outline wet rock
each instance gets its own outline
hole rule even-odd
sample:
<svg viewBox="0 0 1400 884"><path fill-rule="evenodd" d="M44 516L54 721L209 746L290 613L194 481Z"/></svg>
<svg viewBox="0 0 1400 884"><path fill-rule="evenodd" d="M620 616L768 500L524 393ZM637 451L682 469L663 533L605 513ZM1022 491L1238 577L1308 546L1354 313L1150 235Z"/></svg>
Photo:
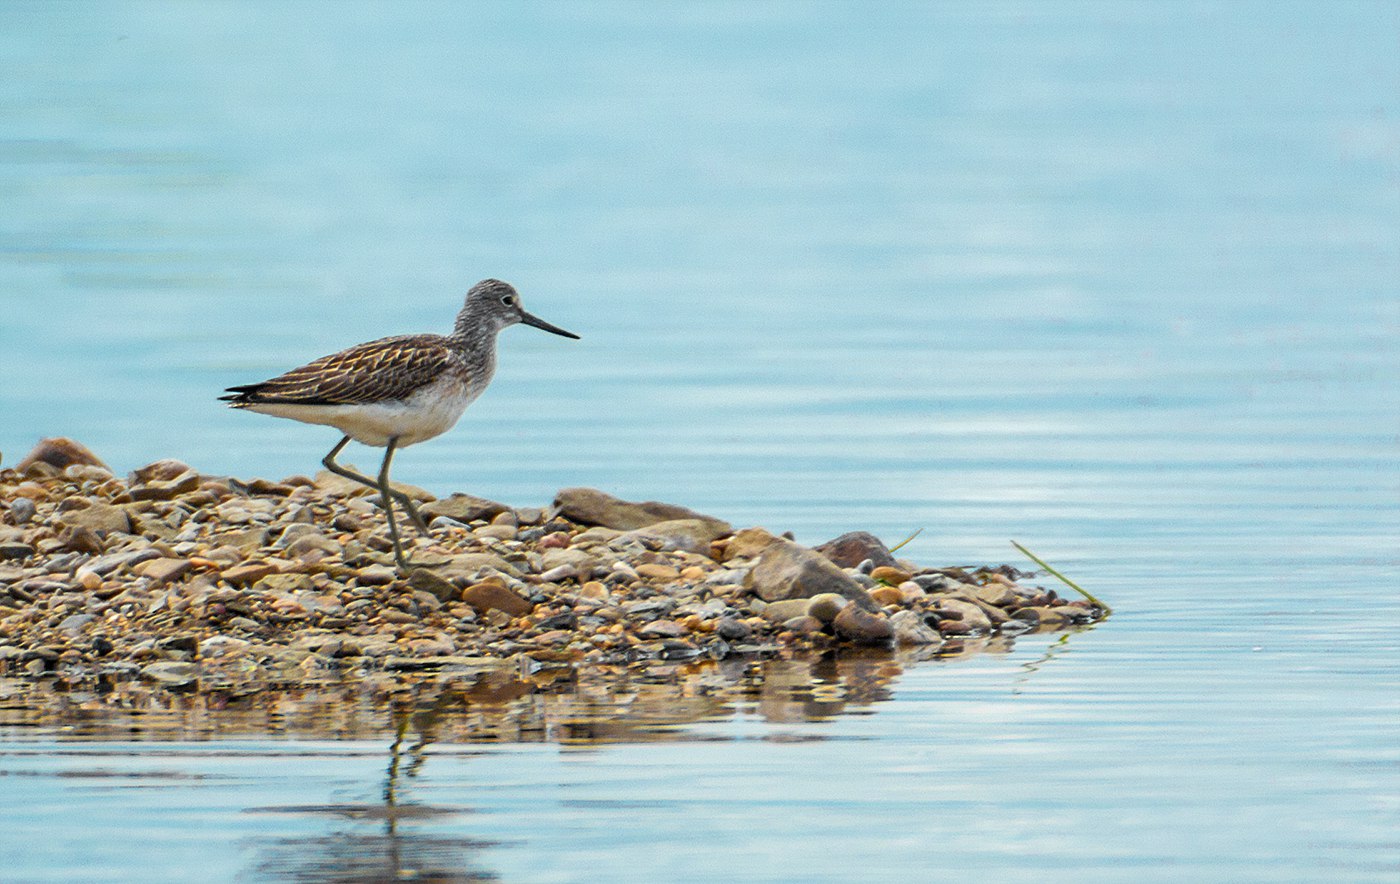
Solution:
<svg viewBox="0 0 1400 884"><path fill-rule="evenodd" d="M900 645L921 645L941 643L942 639L940 633L929 626L922 615L915 611L905 610L894 614L889 621L894 633L894 639Z"/></svg>
<svg viewBox="0 0 1400 884"><path fill-rule="evenodd" d="M845 597L835 593L821 593L808 600L806 613L824 623L831 623L843 608L851 602Z"/></svg>
<svg viewBox="0 0 1400 884"><path fill-rule="evenodd" d="M197 680L199 672L197 664L189 662L177 661L159 661L142 667L140 673L143 678L160 684L166 687L174 687L192 684Z"/></svg>
<svg viewBox="0 0 1400 884"><path fill-rule="evenodd" d="M766 548L748 575L747 586L762 599L769 602L798 598L807 599L822 593L836 593L868 611L878 611L879 607L862 587L824 556L790 541L781 540Z"/></svg>
<svg viewBox="0 0 1400 884"><path fill-rule="evenodd" d="M986 585L975 587L971 593L980 601L998 608L1007 608L1020 605L1025 601L1010 587L997 581Z"/></svg>
<svg viewBox="0 0 1400 884"><path fill-rule="evenodd" d="M987 613L976 603L959 599L941 598L937 600L935 610L942 619L956 620L969 632L982 632L991 631L992 623Z"/></svg>
<svg viewBox="0 0 1400 884"><path fill-rule="evenodd" d="M858 531L844 534L815 548L816 551L840 567L845 568L855 568L868 559L876 566L896 567L897 563L885 545L879 538L868 532Z"/></svg>
<svg viewBox="0 0 1400 884"><path fill-rule="evenodd" d="M85 446L71 439L60 437L42 439L14 468L17 473L24 474L34 463L43 463L61 471L72 465L79 464L98 467L110 473L110 468Z"/></svg>
<svg viewBox="0 0 1400 884"><path fill-rule="evenodd" d="M832 627L838 637L857 644L874 645L885 645L893 638L893 628L889 620L881 614L873 614L854 603L843 608L832 621Z"/></svg>
<svg viewBox="0 0 1400 884"><path fill-rule="evenodd" d="M598 525L625 531L641 528L672 520L700 520L711 524L720 535L732 530L726 523L681 506L652 501L632 502L621 500L596 489L575 487L561 489L555 497L554 506L559 515L581 524Z"/></svg>
<svg viewBox="0 0 1400 884"><path fill-rule="evenodd" d="M1065 613L1057 608L1033 606L1020 608L1011 613L1011 618L1032 624L1038 628L1060 627L1066 624L1069 620Z"/></svg>
<svg viewBox="0 0 1400 884"><path fill-rule="evenodd" d="M491 500L462 493L455 493L446 498L438 499L419 507L420 512L430 521L434 518L442 516L464 523L480 520L489 520L509 510L508 506Z"/></svg>
<svg viewBox="0 0 1400 884"><path fill-rule="evenodd" d="M789 631L798 635L807 636L815 635L823 632L825 627L823 622L812 616L804 615L783 621L780 625L783 630Z"/></svg>
<svg viewBox="0 0 1400 884"><path fill-rule="evenodd" d="M808 615L810 606L810 600L805 598L795 598L771 602L763 609L761 617L773 623L781 623L794 618Z"/></svg>
<svg viewBox="0 0 1400 884"><path fill-rule="evenodd" d="M484 582L470 586L462 592L462 600L482 614L493 610L501 611L514 618L528 614L535 605L501 584L490 582Z"/></svg>

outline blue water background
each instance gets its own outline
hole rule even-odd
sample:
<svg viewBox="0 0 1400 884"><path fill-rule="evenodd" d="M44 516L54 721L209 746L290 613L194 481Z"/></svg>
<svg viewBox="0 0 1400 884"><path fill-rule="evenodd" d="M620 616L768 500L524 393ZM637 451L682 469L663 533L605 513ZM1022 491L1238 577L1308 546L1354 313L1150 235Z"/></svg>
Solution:
<svg viewBox="0 0 1400 884"><path fill-rule="evenodd" d="M1391 880L1400 870L1400 48L1400 8L1391 3L585 4L8 4L0 4L0 444L10 465L40 436L72 435L122 471L172 456L209 473L274 477L314 471L334 432L223 409L215 395L364 339L448 328L467 285L487 275L516 282L532 311L583 336L577 343L521 328L506 331L497 380L452 433L402 453L395 475L441 494L459 489L521 505L544 505L565 484L670 501L814 542L857 527L895 541L922 526L907 555L934 564L1019 561L1007 538L1022 540L1110 601L1119 613L1040 664L1048 639L963 665L914 667L870 713L811 724L741 716L694 729L694 740L598 747L490 746L430 758L417 788L473 812L419 824L419 832L491 842L471 854L503 880L849 880L964 871L979 880ZM81 744L9 735L0 845L20 880L256 874L278 838L338 831L321 818L244 811L374 793L383 746L305 743L103 745L100 766L217 777L207 785L128 790L56 774L94 764Z"/></svg>

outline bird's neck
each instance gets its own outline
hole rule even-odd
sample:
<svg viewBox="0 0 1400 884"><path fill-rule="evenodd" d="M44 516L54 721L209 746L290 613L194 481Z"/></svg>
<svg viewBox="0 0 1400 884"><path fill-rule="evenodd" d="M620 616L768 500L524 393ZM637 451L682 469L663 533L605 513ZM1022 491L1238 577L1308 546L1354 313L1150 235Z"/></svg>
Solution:
<svg viewBox="0 0 1400 884"><path fill-rule="evenodd" d="M470 305L464 307L459 313L456 319L453 332L448 336L448 340L455 348L465 352L488 353L494 352L496 338L498 330L488 318L478 314Z"/></svg>

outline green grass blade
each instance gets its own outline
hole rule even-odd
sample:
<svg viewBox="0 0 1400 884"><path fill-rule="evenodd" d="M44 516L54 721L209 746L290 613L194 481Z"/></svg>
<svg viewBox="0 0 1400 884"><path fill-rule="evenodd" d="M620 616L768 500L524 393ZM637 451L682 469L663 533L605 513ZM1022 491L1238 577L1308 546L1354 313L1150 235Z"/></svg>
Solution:
<svg viewBox="0 0 1400 884"><path fill-rule="evenodd" d="M1011 539L1012 545L1016 547L1019 551L1056 578L1085 597L1089 601L1103 610L1105 617L1113 613L1111 607L1104 603L1019 543Z"/></svg>

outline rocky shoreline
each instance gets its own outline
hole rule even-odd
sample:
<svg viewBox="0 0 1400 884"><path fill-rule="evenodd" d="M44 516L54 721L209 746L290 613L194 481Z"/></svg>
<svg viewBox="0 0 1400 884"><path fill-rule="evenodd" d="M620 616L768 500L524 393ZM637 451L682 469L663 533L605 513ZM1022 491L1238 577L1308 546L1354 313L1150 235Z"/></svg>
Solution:
<svg viewBox="0 0 1400 884"><path fill-rule="evenodd" d="M522 671L733 659L848 647L953 650L970 637L1013 635L1093 623L1106 613L1088 600L1062 600L1054 590L1020 583L1029 576L1006 566L973 569L925 566L897 558L877 537L857 531L811 549L760 527L741 528L673 504L625 502L594 489L563 488L549 507L515 507L463 494L436 499L424 490L401 484L430 522L431 538L404 529L413 569L395 570L385 521L371 490L327 473L274 481L208 476L174 460L160 460L120 478L77 442L47 439L13 468L0 470L0 674L25 680L60 678L70 683L132 679L174 691L244 684L298 685L334 677L383 673L447 673L516 666Z"/></svg>

